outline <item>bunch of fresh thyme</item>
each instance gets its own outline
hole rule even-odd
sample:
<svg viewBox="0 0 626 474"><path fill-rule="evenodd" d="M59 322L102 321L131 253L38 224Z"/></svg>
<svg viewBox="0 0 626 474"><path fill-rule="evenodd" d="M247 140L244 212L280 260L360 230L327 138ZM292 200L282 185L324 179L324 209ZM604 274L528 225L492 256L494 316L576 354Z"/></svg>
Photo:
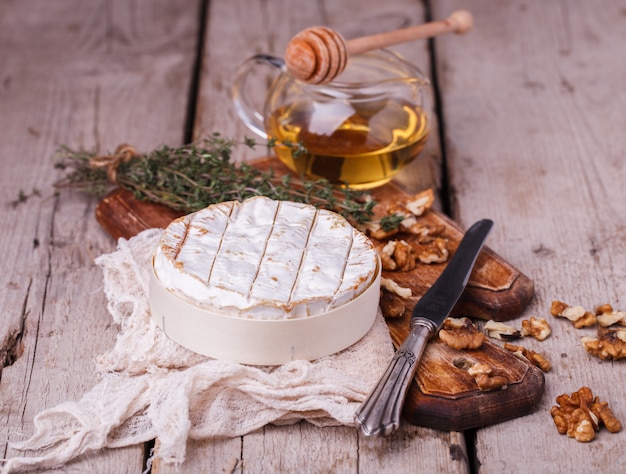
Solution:
<svg viewBox="0 0 626 474"><path fill-rule="evenodd" d="M235 142L215 134L198 145L187 145L176 148L165 146L146 154L131 153L126 159L114 159L119 157L104 157L110 160L101 166L103 157L96 157L94 153L63 147L59 149L55 166L68 172L56 186L77 188L101 196L115 185L130 191L137 199L160 203L183 212L193 212L215 203L232 200L242 200L255 196L264 196L277 200L287 200L307 203L337 212L358 225L371 221L375 203L361 192L335 187L325 180L309 180L285 176L276 176L272 170L262 171L247 163L235 163L230 160ZM257 144L252 140L245 140L244 145L253 148Z"/></svg>

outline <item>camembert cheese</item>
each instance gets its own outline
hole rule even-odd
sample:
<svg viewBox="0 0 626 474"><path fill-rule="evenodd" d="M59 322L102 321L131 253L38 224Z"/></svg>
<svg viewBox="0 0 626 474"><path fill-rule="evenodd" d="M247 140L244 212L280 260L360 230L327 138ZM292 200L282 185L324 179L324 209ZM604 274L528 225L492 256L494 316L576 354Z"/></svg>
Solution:
<svg viewBox="0 0 626 474"><path fill-rule="evenodd" d="M324 313L352 301L368 289L379 274L378 257L373 245L366 236L354 228L339 214L306 204L255 197L242 202L231 201L217 204L175 220L164 232L155 252L153 261L155 276L167 291L196 306L223 315L259 320L280 320L304 318Z"/></svg>

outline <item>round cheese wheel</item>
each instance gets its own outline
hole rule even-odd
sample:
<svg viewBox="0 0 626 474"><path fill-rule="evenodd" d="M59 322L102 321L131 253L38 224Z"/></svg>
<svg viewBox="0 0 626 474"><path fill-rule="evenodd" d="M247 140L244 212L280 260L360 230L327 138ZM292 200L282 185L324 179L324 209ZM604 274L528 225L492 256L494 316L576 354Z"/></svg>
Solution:
<svg viewBox="0 0 626 474"><path fill-rule="evenodd" d="M370 240L338 214L306 204L255 197L242 202L231 201L217 204L175 220L164 232L154 253L150 300L152 316L168 335L185 347L208 356L255 364L279 364L297 358L313 359L341 350L360 339L372 325L378 305L380 274L379 256Z"/></svg>

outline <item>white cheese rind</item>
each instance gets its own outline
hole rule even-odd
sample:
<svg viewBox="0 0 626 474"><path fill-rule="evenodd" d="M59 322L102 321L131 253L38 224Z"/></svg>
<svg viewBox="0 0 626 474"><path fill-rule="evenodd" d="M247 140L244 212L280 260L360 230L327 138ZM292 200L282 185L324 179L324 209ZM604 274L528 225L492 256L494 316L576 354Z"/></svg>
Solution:
<svg viewBox="0 0 626 474"><path fill-rule="evenodd" d="M362 233L355 229L340 215L305 204L256 197L245 201L220 203L176 220L165 230L154 254L154 270L159 281L168 291L202 308L225 315L245 318L279 320L305 317L320 314L350 302L365 291L372 283L378 273L378 258L372 243Z"/></svg>

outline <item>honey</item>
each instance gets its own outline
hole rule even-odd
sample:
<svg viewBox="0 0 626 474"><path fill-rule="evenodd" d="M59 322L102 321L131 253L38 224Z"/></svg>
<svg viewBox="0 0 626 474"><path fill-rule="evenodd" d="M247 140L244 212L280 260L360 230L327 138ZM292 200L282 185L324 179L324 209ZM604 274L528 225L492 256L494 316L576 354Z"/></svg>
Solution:
<svg viewBox="0 0 626 474"><path fill-rule="evenodd" d="M382 185L389 181L421 152L428 138L430 127L427 113L419 107L396 98L383 98L359 103L358 99L350 102L337 101L327 102L297 102L280 107L267 117L265 124L269 137L276 141L275 152L279 159L294 171L310 178L324 178L335 184L346 185L355 189L368 189ZM295 144L301 143L306 149L306 153L294 157L295 147L283 145L288 143Z"/></svg>

